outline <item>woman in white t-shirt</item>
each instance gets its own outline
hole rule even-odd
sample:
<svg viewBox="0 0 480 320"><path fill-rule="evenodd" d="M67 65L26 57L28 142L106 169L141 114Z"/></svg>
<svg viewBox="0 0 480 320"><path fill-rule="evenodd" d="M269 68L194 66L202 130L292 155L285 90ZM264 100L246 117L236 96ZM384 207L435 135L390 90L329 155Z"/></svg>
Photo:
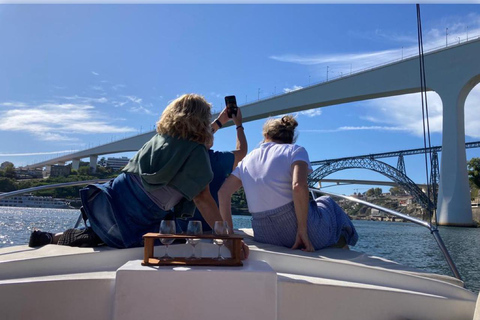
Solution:
<svg viewBox="0 0 480 320"><path fill-rule="evenodd" d="M321 197L310 201L307 179L308 175L312 170L307 151L302 147L295 144L295 128L299 125L293 116L285 116L278 119L268 119L263 128L264 142L243 159L222 186L219 192L219 206L222 217L232 225L231 210L231 195L243 185L249 210L252 215L252 224L255 240L260 242L312 251L337 244L346 245L353 245L357 242L358 236L352 223L344 211L330 197Z"/></svg>

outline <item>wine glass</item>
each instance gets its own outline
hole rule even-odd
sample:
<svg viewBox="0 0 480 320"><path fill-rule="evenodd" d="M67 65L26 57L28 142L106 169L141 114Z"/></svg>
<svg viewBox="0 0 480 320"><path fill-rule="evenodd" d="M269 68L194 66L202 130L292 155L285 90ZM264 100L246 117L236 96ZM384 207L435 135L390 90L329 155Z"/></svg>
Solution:
<svg viewBox="0 0 480 320"><path fill-rule="evenodd" d="M187 231L187 235L202 235L203 233L202 225L201 221L196 220L192 220L188 222ZM196 256L195 247L200 241L200 238L188 238L186 242L192 246L192 255L187 259L200 259Z"/></svg>
<svg viewBox="0 0 480 320"><path fill-rule="evenodd" d="M175 234L176 232L176 225L175 220L162 220L160 226L159 234ZM166 260L170 260L174 258L168 255L168 246L175 240L172 238L160 238L160 242L165 245L165 254L160 259Z"/></svg>
<svg viewBox="0 0 480 320"><path fill-rule="evenodd" d="M229 234L229 230L227 221L215 221L213 232L214 235L227 235ZM221 247L222 247L224 243L224 239L215 239L214 238L213 243L218 246L218 253L217 258L218 260L222 260L226 259L221 255Z"/></svg>

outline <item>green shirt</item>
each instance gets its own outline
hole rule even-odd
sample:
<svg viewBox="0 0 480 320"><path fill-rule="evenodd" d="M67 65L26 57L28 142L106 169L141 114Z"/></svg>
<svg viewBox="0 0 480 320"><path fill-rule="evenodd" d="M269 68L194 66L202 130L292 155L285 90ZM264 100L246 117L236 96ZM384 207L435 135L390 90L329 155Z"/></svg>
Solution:
<svg viewBox="0 0 480 320"><path fill-rule="evenodd" d="M166 135L156 134L145 144L129 162L123 170L124 172L138 174L142 179L142 183L145 189L150 192L162 186L168 185L179 191L187 200L191 200L203 190L210 182L213 178L213 174L211 168L207 148L202 144L184 139L173 137Z"/></svg>

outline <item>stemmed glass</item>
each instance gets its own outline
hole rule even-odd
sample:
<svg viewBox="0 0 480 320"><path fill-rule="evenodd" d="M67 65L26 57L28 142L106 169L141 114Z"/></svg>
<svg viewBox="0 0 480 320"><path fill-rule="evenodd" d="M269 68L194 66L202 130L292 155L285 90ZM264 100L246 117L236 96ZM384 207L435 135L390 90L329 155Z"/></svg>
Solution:
<svg viewBox="0 0 480 320"><path fill-rule="evenodd" d="M228 223L225 221L215 221L213 232L214 235L228 235L229 233ZM213 243L218 246L218 253L217 258L218 260L222 260L226 259L221 255L221 248L224 244L224 239L215 239L214 238Z"/></svg>
<svg viewBox="0 0 480 320"><path fill-rule="evenodd" d="M162 220L160 226L159 234L175 234L176 232L176 225L175 220ZM174 239L172 238L160 238L160 242L165 245L165 254L160 259L166 260L170 260L174 258L168 255L168 246L173 243Z"/></svg>
<svg viewBox="0 0 480 320"><path fill-rule="evenodd" d="M196 220L192 220L188 222L187 231L187 235L202 235L203 233L202 225L201 221ZM200 238L188 238L186 242L192 246L192 255L187 259L199 259L196 255L195 246L200 242Z"/></svg>

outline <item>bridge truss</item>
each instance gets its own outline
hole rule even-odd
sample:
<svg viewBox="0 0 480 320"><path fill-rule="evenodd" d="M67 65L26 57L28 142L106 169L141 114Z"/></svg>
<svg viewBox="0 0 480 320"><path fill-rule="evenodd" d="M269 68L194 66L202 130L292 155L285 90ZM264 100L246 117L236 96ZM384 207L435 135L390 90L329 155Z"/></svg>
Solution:
<svg viewBox="0 0 480 320"><path fill-rule="evenodd" d="M406 174L403 160L403 156L398 162L399 169L372 158L346 158L333 160L320 166L309 175L308 182L310 187L315 187L316 182L317 183L327 176L335 172L347 169L368 169L379 173L385 176L395 182L414 198L414 201L420 204L424 208L431 212L436 208L436 192L434 190L430 190L430 197L425 194ZM438 162L437 153L434 151L432 158L436 164L435 168L432 167L432 171L438 172ZM438 174L431 174L431 182L438 184Z"/></svg>
<svg viewBox="0 0 480 320"><path fill-rule="evenodd" d="M356 168L361 169L366 169L378 172L400 185L406 192L413 196L415 201L423 207L431 212L436 208L438 194L437 193L440 176L439 169L438 152L442 151L442 146L433 146L435 147L403 150L397 151L333 159L316 161L311 162L313 166L320 166L310 174L308 182L310 187L314 187L316 183L332 173L343 170ZM423 154L425 153L431 153L430 174L430 188L427 196L406 174L406 169L403 156L408 155ZM390 157L398 157L397 169L383 162L374 160L380 158L387 158ZM465 144L465 148L476 148L480 147L480 141L470 142Z"/></svg>

